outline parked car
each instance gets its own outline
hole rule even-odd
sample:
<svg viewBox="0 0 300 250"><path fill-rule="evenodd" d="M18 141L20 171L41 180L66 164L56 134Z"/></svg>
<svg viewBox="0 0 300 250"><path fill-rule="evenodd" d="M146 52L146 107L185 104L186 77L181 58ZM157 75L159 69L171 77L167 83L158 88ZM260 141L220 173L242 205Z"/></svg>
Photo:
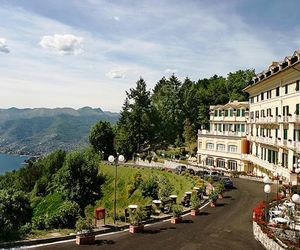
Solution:
<svg viewBox="0 0 300 250"><path fill-rule="evenodd" d="M190 173L188 174L195 175L195 171L192 169L188 169L186 170Z"/></svg>
<svg viewBox="0 0 300 250"><path fill-rule="evenodd" d="M209 175L209 172L204 170L200 170L195 173L195 174L201 178L203 178L208 175Z"/></svg>
<svg viewBox="0 0 300 250"><path fill-rule="evenodd" d="M187 167L183 165L178 165L177 167L176 165L175 172L179 174L180 174L187 170Z"/></svg>
<svg viewBox="0 0 300 250"><path fill-rule="evenodd" d="M223 181L223 182L225 186L225 188L229 189L233 188L233 183L230 177L224 176L220 179Z"/></svg>

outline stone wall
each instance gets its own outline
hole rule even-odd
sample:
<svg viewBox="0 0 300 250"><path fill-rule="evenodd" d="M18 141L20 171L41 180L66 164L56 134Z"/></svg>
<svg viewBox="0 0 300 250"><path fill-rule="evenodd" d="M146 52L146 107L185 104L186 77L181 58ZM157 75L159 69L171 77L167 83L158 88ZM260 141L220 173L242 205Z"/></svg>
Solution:
<svg viewBox="0 0 300 250"><path fill-rule="evenodd" d="M261 243L267 250L283 250L287 248L283 247L276 242L272 239L270 239L267 235L263 233L260 227L257 223L253 221L253 231L255 239Z"/></svg>

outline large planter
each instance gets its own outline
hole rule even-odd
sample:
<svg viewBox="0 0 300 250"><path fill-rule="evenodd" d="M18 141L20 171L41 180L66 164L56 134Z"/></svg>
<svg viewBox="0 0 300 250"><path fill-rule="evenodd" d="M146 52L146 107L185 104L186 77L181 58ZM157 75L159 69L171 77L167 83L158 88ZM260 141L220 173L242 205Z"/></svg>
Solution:
<svg viewBox="0 0 300 250"><path fill-rule="evenodd" d="M142 224L140 225L130 225L129 228L129 232L132 233L138 233L143 231L144 229L144 225Z"/></svg>
<svg viewBox="0 0 300 250"><path fill-rule="evenodd" d="M79 245L85 245L94 244L95 242L95 235L76 235L76 244Z"/></svg>
<svg viewBox="0 0 300 250"><path fill-rule="evenodd" d="M212 207L216 207L216 200L212 200L211 202L210 200L210 206Z"/></svg>
<svg viewBox="0 0 300 250"><path fill-rule="evenodd" d="M199 213L199 209L192 209L191 212L191 216L195 216L199 215L200 211Z"/></svg>
<svg viewBox="0 0 300 250"><path fill-rule="evenodd" d="M171 223L174 224L178 224L182 222L182 217L172 217L171 219Z"/></svg>

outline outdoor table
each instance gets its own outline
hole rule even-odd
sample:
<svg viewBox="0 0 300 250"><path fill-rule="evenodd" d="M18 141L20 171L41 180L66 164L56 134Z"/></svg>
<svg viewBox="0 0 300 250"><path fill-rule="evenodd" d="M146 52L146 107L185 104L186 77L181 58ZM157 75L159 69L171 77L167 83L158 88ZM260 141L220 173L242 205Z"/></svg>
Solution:
<svg viewBox="0 0 300 250"><path fill-rule="evenodd" d="M158 207L161 205L162 201L160 200L153 200L152 202Z"/></svg>
<svg viewBox="0 0 300 250"><path fill-rule="evenodd" d="M280 217L276 217L272 220L275 221L277 223L285 224L289 221L287 219Z"/></svg>
<svg viewBox="0 0 300 250"><path fill-rule="evenodd" d="M191 191L187 191L186 193L185 191L185 195L190 198L191 198L192 191L191 193Z"/></svg>
<svg viewBox="0 0 300 250"><path fill-rule="evenodd" d="M171 198L173 203L176 204L177 202L177 195L170 195L169 197Z"/></svg>
<svg viewBox="0 0 300 250"><path fill-rule="evenodd" d="M131 204L133 205L129 205L128 208L132 210L133 210L137 209L138 205L137 205Z"/></svg>
<svg viewBox="0 0 300 250"><path fill-rule="evenodd" d="M277 216L282 214L282 211L280 210L271 210L273 214Z"/></svg>

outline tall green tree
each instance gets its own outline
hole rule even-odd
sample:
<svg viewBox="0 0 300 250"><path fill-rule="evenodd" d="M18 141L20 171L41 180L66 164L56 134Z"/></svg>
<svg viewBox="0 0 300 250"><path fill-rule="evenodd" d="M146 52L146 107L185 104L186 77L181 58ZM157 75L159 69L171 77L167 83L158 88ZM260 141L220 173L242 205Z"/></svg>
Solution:
<svg viewBox="0 0 300 250"><path fill-rule="evenodd" d="M68 200L74 201L79 204L82 210L83 210L85 206L94 202L101 197L101 186L104 182L104 180L100 173L98 169L100 159L98 155L88 150L82 152L76 151L68 153L65 160L63 167L59 170L55 177L55 182L56 189L64 194Z"/></svg>
<svg viewBox="0 0 300 250"><path fill-rule="evenodd" d="M95 151L101 154L104 159L107 159L109 155L114 153L114 136L115 136L112 128L109 122L103 121L98 121L92 128L90 132L89 139L90 144L91 144Z"/></svg>

